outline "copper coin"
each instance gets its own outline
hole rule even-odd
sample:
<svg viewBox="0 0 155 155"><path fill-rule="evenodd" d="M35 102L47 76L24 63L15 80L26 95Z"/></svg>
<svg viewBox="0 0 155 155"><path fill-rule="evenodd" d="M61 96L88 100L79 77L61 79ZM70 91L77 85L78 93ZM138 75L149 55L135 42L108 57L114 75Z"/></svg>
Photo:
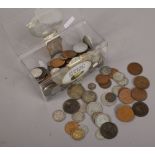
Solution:
<svg viewBox="0 0 155 155"><path fill-rule="evenodd" d="M59 58L54 58L56 59L52 59L50 63L51 65L51 67L56 68L62 67L65 63L65 60L63 60Z"/></svg>
<svg viewBox="0 0 155 155"><path fill-rule="evenodd" d="M113 68L111 68L111 74L109 75L111 79L112 77L113 79L113 74L119 71L117 70L119 69Z"/></svg>
<svg viewBox="0 0 155 155"><path fill-rule="evenodd" d="M138 88L142 89L146 89L150 86L150 82L149 81L146 77L142 76L139 76L135 77L134 81L134 85Z"/></svg>
<svg viewBox="0 0 155 155"><path fill-rule="evenodd" d="M109 102L114 102L116 99L116 95L114 93L110 92L105 95L105 99Z"/></svg>
<svg viewBox="0 0 155 155"><path fill-rule="evenodd" d="M105 85L104 84L110 83L109 82L109 76L101 74L98 74L96 77L96 79L97 83Z"/></svg>
<svg viewBox="0 0 155 155"><path fill-rule="evenodd" d="M130 63L127 68L128 72L133 75L138 75L142 73L143 69L141 65L139 63L133 62L134 63Z"/></svg>
<svg viewBox="0 0 155 155"><path fill-rule="evenodd" d="M128 88L121 88L119 92L118 96L121 102L126 103L124 104L129 104L133 102L134 100L131 95L131 90Z"/></svg>
<svg viewBox="0 0 155 155"><path fill-rule="evenodd" d="M72 121L68 122L65 126L65 132L70 135L77 129L78 129L79 125L78 123L74 121Z"/></svg>
<svg viewBox="0 0 155 155"><path fill-rule="evenodd" d="M63 57L66 58L72 58L76 56L78 54L74 51L70 50L65 50L67 51L63 51Z"/></svg>
<svg viewBox="0 0 155 155"><path fill-rule="evenodd" d="M135 115L134 114L134 113L131 107L127 105L123 105L119 106L116 110L116 116L119 120L124 122L128 122L133 120Z"/></svg>
<svg viewBox="0 0 155 155"><path fill-rule="evenodd" d="M147 96L147 92L145 90L137 88L133 88L131 91L131 96L137 101L142 101L146 100Z"/></svg>
<svg viewBox="0 0 155 155"><path fill-rule="evenodd" d="M100 87L105 89L109 88L112 84L111 80L108 80L108 83L104 84L100 83L99 84Z"/></svg>

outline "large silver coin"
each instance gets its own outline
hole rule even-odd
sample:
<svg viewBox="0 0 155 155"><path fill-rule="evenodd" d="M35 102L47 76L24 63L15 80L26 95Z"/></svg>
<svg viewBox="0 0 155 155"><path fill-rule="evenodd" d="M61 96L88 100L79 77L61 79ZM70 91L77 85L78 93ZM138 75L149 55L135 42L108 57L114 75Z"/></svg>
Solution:
<svg viewBox="0 0 155 155"><path fill-rule="evenodd" d="M73 46L73 50L77 53L82 53L86 51L87 51L88 47L87 44L83 43L84 42L79 42L79 43Z"/></svg>
<svg viewBox="0 0 155 155"><path fill-rule="evenodd" d="M72 120L76 122L82 122L85 118L85 114L82 112L78 111L78 112L72 115Z"/></svg>
<svg viewBox="0 0 155 155"><path fill-rule="evenodd" d="M95 92L91 91L87 90L89 91L84 91L82 95L82 100L86 103L95 102L97 99L97 94Z"/></svg>
<svg viewBox="0 0 155 155"><path fill-rule="evenodd" d="M107 100L106 99L106 94L108 93L103 93L100 98L102 104L106 106L111 106L115 105L117 100L115 99L114 101L110 102Z"/></svg>
<svg viewBox="0 0 155 155"><path fill-rule="evenodd" d="M62 122L66 117L66 114L61 110L57 110L53 112L52 116L54 120L54 121L58 122Z"/></svg>
<svg viewBox="0 0 155 155"><path fill-rule="evenodd" d="M84 89L82 85L80 84L74 84L70 86L67 91L69 97L73 98L74 99L80 99L82 96L84 92Z"/></svg>

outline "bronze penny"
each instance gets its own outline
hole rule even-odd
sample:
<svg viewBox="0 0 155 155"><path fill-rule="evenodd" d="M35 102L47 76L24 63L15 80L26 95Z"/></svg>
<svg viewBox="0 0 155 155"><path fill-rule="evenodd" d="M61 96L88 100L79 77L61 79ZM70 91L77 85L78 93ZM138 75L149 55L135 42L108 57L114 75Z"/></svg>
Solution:
<svg viewBox="0 0 155 155"><path fill-rule="evenodd" d="M150 86L150 82L149 81L146 77L142 76L139 76L135 77L134 81L134 85L138 88L142 89L146 89Z"/></svg>
<svg viewBox="0 0 155 155"><path fill-rule="evenodd" d="M70 50L65 50L67 51L63 51L63 57L65 58L69 58L69 59L74 57L78 54L74 51Z"/></svg>
<svg viewBox="0 0 155 155"><path fill-rule="evenodd" d="M104 84L110 83L109 82L109 76L101 74L98 74L96 77L96 79L97 83L105 85Z"/></svg>
<svg viewBox="0 0 155 155"><path fill-rule="evenodd" d="M124 122L128 122L133 120L135 115L134 114L134 113L131 107L127 105L120 105L116 110L116 116L119 120Z"/></svg>
<svg viewBox="0 0 155 155"><path fill-rule="evenodd" d="M100 87L105 89L109 88L112 84L111 80L108 80L108 83L104 84L100 83L99 84Z"/></svg>
<svg viewBox="0 0 155 155"><path fill-rule="evenodd" d="M78 123L74 121L72 121L68 122L65 126L65 132L70 135L77 129L78 129L79 125Z"/></svg>
<svg viewBox="0 0 155 155"><path fill-rule="evenodd" d="M62 67L65 63L65 60L63 60L59 58L54 58L56 59L53 59L50 61L51 67L56 68Z"/></svg>
<svg viewBox="0 0 155 155"><path fill-rule="evenodd" d="M130 63L127 68L128 72L133 75L138 75L142 73L143 69L141 65L139 63L133 62L134 63Z"/></svg>
<svg viewBox="0 0 155 155"><path fill-rule="evenodd" d="M105 99L109 102L114 102L116 99L116 95L114 93L110 92L105 95Z"/></svg>
<svg viewBox="0 0 155 155"><path fill-rule="evenodd" d="M118 98L119 96L120 101L126 104L131 104L134 100L131 95L131 90L128 88L121 88L119 92Z"/></svg>
<svg viewBox="0 0 155 155"><path fill-rule="evenodd" d="M131 96L137 101L142 101L146 100L147 96L147 92L145 90L137 88L133 88L131 91Z"/></svg>
<svg viewBox="0 0 155 155"><path fill-rule="evenodd" d="M117 70L119 69L113 68L111 68L111 74L109 75L111 79L112 77L113 79L113 74L119 71Z"/></svg>
<svg viewBox="0 0 155 155"><path fill-rule="evenodd" d="M132 107L134 114L139 117L143 117L147 115L149 111L149 109L147 105L143 102L136 102Z"/></svg>

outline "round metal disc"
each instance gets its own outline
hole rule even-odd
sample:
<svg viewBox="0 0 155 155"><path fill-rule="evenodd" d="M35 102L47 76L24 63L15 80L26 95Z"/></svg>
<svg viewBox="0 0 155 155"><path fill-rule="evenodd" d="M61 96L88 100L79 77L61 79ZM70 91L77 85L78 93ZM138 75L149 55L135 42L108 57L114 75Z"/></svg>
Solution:
<svg viewBox="0 0 155 155"><path fill-rule="evenodd" d="M61 110L57 110L53 112L52 116L54 121L58 122L62 122L66 117L66 114Z"/></svg>

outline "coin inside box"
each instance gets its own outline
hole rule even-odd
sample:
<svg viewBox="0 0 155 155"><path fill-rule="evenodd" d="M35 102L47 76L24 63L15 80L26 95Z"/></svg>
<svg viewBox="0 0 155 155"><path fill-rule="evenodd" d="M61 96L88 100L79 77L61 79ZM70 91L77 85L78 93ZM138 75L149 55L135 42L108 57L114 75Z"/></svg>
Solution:
<svg viewBox="0 0 155 155"><path fill-rule="evenodd" d="M23 10L20 16L17 17L16 22L11 18L12 22L5 21L3 25L8 35L8 36L16 50L16 53L21 62L27 70L28 75L30 76L32 80L39 88L44 99L52 99L52 96L68 87L71 84L81 79L94 70L94 69L103 65L105 61L107 47L107 43L98 33L94 31L88 23L84 20L79 21L74 24L72 24L68 27L61 30L62 31L58 30L56 34L54 35L49 34L46 38L37 38L32 35L29 31L26 26L30 19L32 18L34 10ZM74 57L73 57L68 60L64 59L65 63L62 67L49 67L49 62L56 58L61 58L62 60L62 55L63 51L72 50L73 52L73 48L77 43L82 42L84 37L90 38L92 43L92 47L81 53L79 53ZM41 73L37 70L33 70L33 69L38 68L42 71L41 78L37 79L32 73L32 71L36 75ZM53 43L51 49L48 48L49 43ZM58 48L59 50L56 49L56 53L54 48ZM67 13L68 19L70 18ZM22 15L24 13L24 18ZM61 23L62 25L65 23Z"/></svg>

